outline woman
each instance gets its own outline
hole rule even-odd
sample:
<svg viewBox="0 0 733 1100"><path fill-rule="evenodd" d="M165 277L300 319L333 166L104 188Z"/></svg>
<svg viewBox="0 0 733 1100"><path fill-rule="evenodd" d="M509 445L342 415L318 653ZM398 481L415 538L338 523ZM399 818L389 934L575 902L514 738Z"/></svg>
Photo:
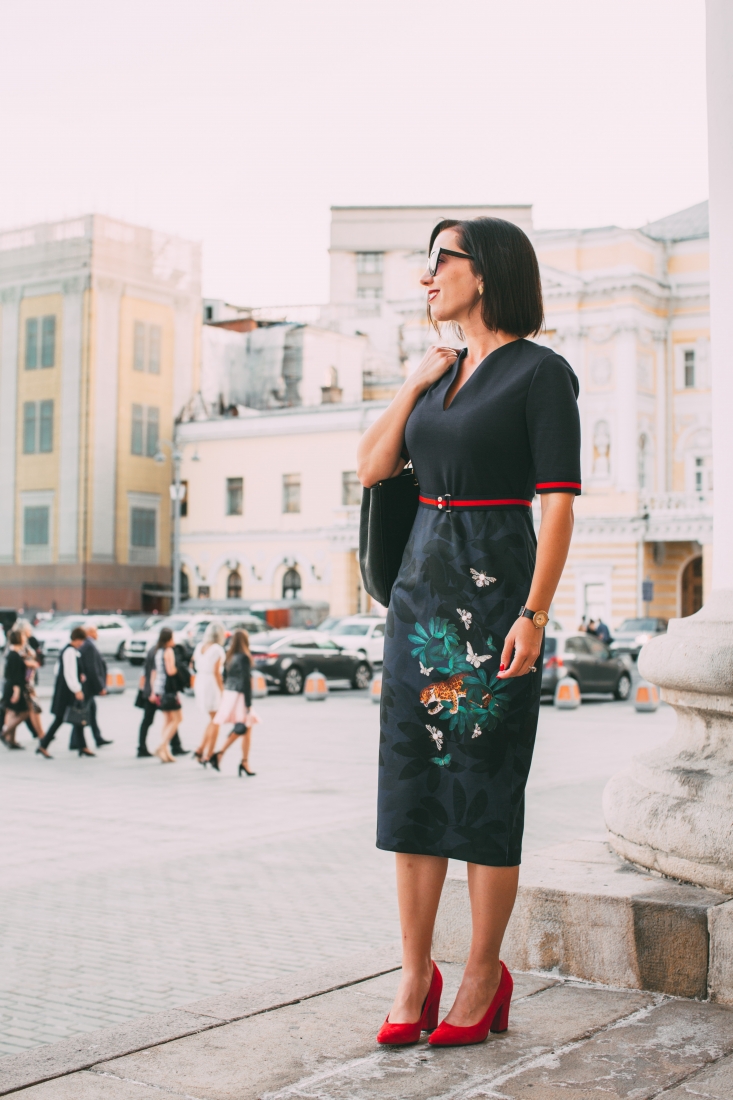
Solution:
<svg viewBox="0 0 733 1100"><path fill-rule="evenodd" d="M20 724L28 719L30 712L30 702L26 679L27 670L24 655L24 640L20 631L14 628L8 636L9 648L5 663L5 680L2 700L5 711L5 722L2 732L2 739L9 749L22 749L15 739L15 730Z"/></svg>
<svg viewBox="0 0 733 1100"><path fill-rule="evenodd" d="M207 627L202 642L196 646L192 659L192 664L195 674L194 693L199 709L209 717L209 722L205 729L201 744L193 755L201 762L210 757L215 746L218 730L213 720L221 702L223 689L222 666L226 654L223 646L225 639L224 627L220 622L212 621Z"/></svg>
<svg viewBox="0 0 733 1100"><path fill-rule="evenodd" d="M495 218L440 222L431 235L429 264L420 282L427 290L429 320L436 325L452 321L466 348L431 347L384 414L363 434L358 453L358 474L365 487L397 475L411 458L420 488L420 504L390 601L384 651L377 845L396 854L398 895L404 950L400 989L377 1041L398 1044L418 1041L421 1030L436 1028L442 980L429 955L433 926L449 858L466 861L473 922L472 944L460 988L446 1019L429 1039L436 1046L476 1042L507 1026L512 981L498 954L515 899L523 828L524 790L532 757L540 699L544 623L567 557L573 524L573 499L580 490L578 383L568 363L550 349L524 339L542 330L543 312L539 271L532 245L519 227ZM538 541L532 524L531 499L541 493L542 519Z"/></svg>
<svg viewBox="0 0 733 1100"><path fill-rule="evenodd" d="M26 721L33 736L40 741L44 735L41 719L42 708L37 700L35 685L36 672L41 666L42 662L38 648L38 643L33 634L33 627L28 619L18 619L13 627L21 633L23 645L23 655L26 666L26 683L29 707L29 715Z"/></svg>
<svg viewBox="0 0 733 1100"><path fill-rule="evenodd" d="M172 631L168 628L161 628L156 650L150 700L155 703L165 716L161 743L153 753L164 763L176 761L169 749L169 745L182 720L181 703L178 694L179 683Z"/></svg>
<svg viewBox="0 0 733 1100"><path fill-rule="evenodd" d="M225 663L224 689L221 704L212 721L216 732L212 744L214 748L219 727L226 723L234 723L234 727L223 747L218 753L214 752L205 762L211 763L213 768L219 772L221 759L228 748L238 737L242 737L242 758L238 771L239 778L244 772L248 777L256 774L248 769L249 754L251 743L251 728L252 722L248 711L251 706L251 675L252 663L248 633L243 630L236 630L232 636Z"/></svg>

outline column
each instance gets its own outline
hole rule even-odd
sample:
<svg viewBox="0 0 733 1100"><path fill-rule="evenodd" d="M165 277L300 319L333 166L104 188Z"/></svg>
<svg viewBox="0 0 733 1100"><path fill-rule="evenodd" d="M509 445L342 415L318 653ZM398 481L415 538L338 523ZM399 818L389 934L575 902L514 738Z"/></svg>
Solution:
<svg viewBox="0 0 733 1100"><path fill-rule="evenodd" d="M2 320L0 354L0 514L2 518L0 525L0 563L11 564L15 562L15 504L17 384L19 334L19 313L22 290L11 288L1 292Z"/></svg>
<svg viewBox="0 0 733 1100"><path fill-rule="evenodd" d="M77 563L78 557L80 494L80 459L85 440L81 419L81 396L84 336L84 294L87 282L85 277L64 282L61 370L61 400L59 464L58 527L58 561L64 563Z"/></svg>
<svg viewBox="0 0 733 1100"><path fill-rule="evenodd" d="M729 316L733 293L733 66L733 4L728 0L707 0L707 60L710 204L711 344L713 368L712 387L715 483L712 590L702 610L689 618L672 620L667 635L651 641L642 650L638 663L641 674L662 688L662 697L676 708L678 722L675 736L667 745L637 758L629 771L612 777L604 793L604 811L611 844L620 855L638 864L689 882L733 893L733 482L733 433L730 429L730 412L733 407L733 359L729 336Z"/></svg>
<svg viewBox="0 0 733 1100"><path fill-rule="evenodd" d="M91 528L91 559L98 562L111 562L115 561L117 445L117 431L118 415L117 405L119 360L121 283L113 279L97 278L94 288L95 347L96 354L93 366L93 402L90 446L91 494L92 521Z"/></svg>

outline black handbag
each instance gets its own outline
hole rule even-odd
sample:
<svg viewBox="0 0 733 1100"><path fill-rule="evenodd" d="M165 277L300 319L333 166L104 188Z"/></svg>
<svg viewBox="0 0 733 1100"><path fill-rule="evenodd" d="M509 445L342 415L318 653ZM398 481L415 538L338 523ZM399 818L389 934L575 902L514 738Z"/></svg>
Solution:
<svg viewBox="0 0 733 1100"><path fill-rule="evenodd" d="M90 718L88 703L75 700L73 703L67 706L64 716L64 722L79 726L85 726L89 724Z"/></svg>
<svg viewBox="0 0 733 1100"><path fill-rule="evenodd" d="M137 693L134 705L137 708L144 710L149 700L142 689L139 689Z"/></svg>
<svg viewBox="0 0 733 1100"><path fill-rule="evenodd" d="M372 487L363 490L360 520L359 555L363 586L367 593L384 606L388 606L391 593L414 522L418 507L419 485L413 469L408 467L395 477L381 481Z"/></svg>

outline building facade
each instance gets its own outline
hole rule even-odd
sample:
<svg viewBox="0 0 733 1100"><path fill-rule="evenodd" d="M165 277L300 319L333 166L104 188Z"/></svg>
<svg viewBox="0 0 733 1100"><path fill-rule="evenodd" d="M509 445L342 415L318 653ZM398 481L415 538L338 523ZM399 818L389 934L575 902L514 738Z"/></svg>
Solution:
<svg viewBox="0 0 733 1100"><path fill-rule="evenodd" d="M198 384L198 350L200 323L200 248L190 242L100 216L93 216L0 233L0 435L0 604L65 610L139 608L147 591L152 602L170 586L170 449L175 415Z"/></svg>
<svg viewBox="0 0 733 1100"><path fill-rule="evenodd" d="M637 614L672 618L698 609L709 581L712 528L707 203L638 229L533 230L529 207L335 208L331 238L331 299L319 321L341 333L368 335L365 394L387 399L435 338L426 323L424 293L419 285L431 227L442 217L501 216L520 224L532 237L540 259L548 329L537 339L564 354L579 376L584 491L576 503L576 528L570 555L554 604L555 617L570 629L583 617L603 617L612 627ZM191 590L218 596L240 592L250 598L281 597L285 573L294 571L305 595L330 601L334 613L348 613L369 603L360 587L357 561L359 488L354 476L357 437L385 405L384 400L332 409L306 409L251 415L232 424L217 420L183 425L181 435L202 461L190 466L190 510L184 524L184 562ZM241 514L225 515L229 478L247 485ZM212 493L195 494L203 474L205 447L215 474ZM299 494L297 507L285 504L290 492Z"/></svg>

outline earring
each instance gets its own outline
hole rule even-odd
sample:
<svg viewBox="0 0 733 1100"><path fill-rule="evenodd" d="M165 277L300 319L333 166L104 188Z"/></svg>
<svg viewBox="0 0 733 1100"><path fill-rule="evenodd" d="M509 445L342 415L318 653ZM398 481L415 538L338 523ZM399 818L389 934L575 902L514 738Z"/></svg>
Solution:
<svg viewBox="0 0 733 1100"><path fill-rule="evenodd" d="M479 297L483 295L484 288L482 283L479 283L478 287L478 291Z"/></svg>

